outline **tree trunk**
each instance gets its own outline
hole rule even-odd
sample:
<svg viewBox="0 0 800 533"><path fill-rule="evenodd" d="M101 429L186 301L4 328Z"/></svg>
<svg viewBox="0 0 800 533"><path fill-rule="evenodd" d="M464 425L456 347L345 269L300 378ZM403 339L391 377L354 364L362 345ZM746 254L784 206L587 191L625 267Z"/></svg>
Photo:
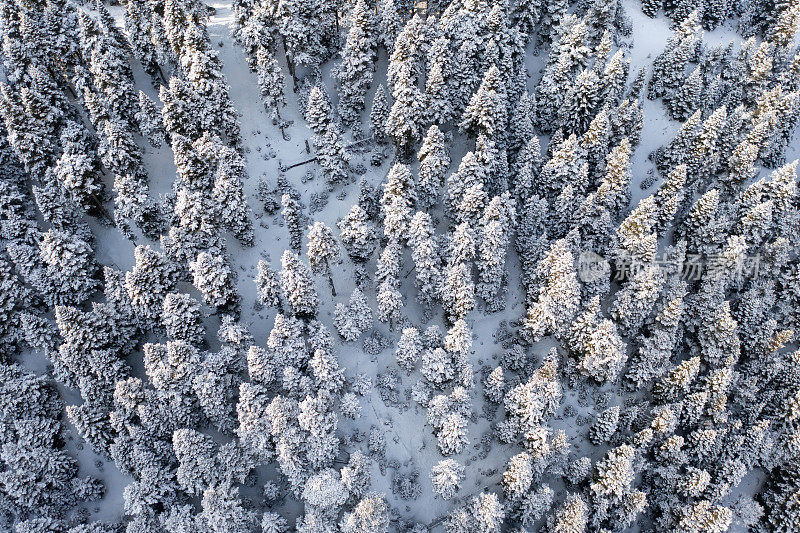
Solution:
<svg viewBox="0 0 800 533"><path fill-rule="evenodd" d="M284 168L284 171L313 162L317 160L317 158L316 157L300 162L296 163Z"/></svg>
<svg viewBox="0 0 800 533"><path fill-rule="evenodd" d="M330 269L328 269L328 280L330 285L332 297L336 297L337 295L332 277L332 273Z"/></svg>

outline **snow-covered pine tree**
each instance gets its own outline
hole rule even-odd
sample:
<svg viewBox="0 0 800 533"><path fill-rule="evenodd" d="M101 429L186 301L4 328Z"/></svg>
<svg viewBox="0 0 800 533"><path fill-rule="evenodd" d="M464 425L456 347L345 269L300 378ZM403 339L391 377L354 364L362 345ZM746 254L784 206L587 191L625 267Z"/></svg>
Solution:
<svg viewBox="0 0 800 533"><path fill-rule="evenodd" d="M363 293L356 287L350 297L348 304L339 303L335 306L334 315L334 323L340 335L347 341L353 341L358 339L362 333L371 328L373 323L373 313Z"/></svg>
<svg viewBox="0 0 800 533"><path fill-rule="evenodd" d="M412 65L403 65L400 69L392 89L392 96L394 100L385 122L385 133L394 140L395 146L402 154L408 154L420 135L423 124L423 98L416 84L416 80L411 71Z"/></svg>
<svg viewBox="0 0 800 533"><path fill-rule="evenodd" d="M278 312L282 312L282 290L279 275L267 261L260 259L257 265L257 274L254 280L257 286L259 300L264 306L277 308Z"/></svg>
<svg viewBox="0 0 800 533"><path fill-rule="evenodd" d="M475 521L474 526L476 531L482 533L497 533L501 531L503 523L505 519L505 510L498 497L494 492L483 492L473 498L469 506L470 511L472 516Z"/></svg>
<svg viewBox="0 0 800 533"><path fill-rule="evenodd" d="M536 341L548 333L564 336L578 310L580 299L580 289L574 263L574 257L566 241L562 239L554 242L536 267L537 277L541 279L542 283L537 300L528 309L526 318L524 323L525 333L531 341Z"/></svg>
<svg viewBox="0 0 800 533"><path fill-rule="evenodd" d="M379 143L385 141L387 137L386 129L390 112L390 108L384 85L380 83L377 88L371 105L369 118L370 130L373 137Z"/></svg>
<svg viewBox="0 0 800 533"><path fill-rule="evenodd" d="M576 357L579 372L594 379L599 382L612 381L616 379L627 358L626 345L617 331L616 324L610 320L601 317L599 297L595 297L589 303L583 312L575 319L567 335L567 344Z"/></svg>
<svg viewBox="0 0 800 533"><path fill-rule="evenodd" d="M329 100L323 88L316 84L311 90L308 96L305 114L305 118L310 128L316 136L321 137L326 131L333 121L332 108Z"/></svg>
<svg viewBox="0 0 800 533"><path fill-rule="evenodd" d="M204 301L209 305L214 306L221 310L236 312L240 299L236 290L232 272L227 260L222 256L202 252L197 255L196 260L189 264L189 269L193 277L193 284L203 296Z"/></svg>
<svg viewBox="0 0 800 533"><path fill-rule="evenodd" d="M401 336L398 342L395 352L395 358L399 367L411 373L420 357L423 346L421 337L418 330L412 327L408 327L403 329Z"/></svg>
<svg viewBox="0 0 800 533"><path fill-rule="evenodd" d="M473 95L460 120L459 127L465 131L469 131L474 134L483 133L489 137L504 140L509 116L507 96L501 78L499 69L495 66L491 66L486 72L479 88Z"/></svg>
<svg viewBox="0 0 800 533"><path fill-rule="evenodd" d="M298 255L301 251L303 233L302 226L303 228L302 220L303 216L299 202L288 194L284 194L281 199L282 208L281 213L283 219L287 227L290 238L290 246Z"/></svg>
<svg viewBox="0 0 800 533"><path fill-rule="evenodd" d="M481 185L481 189L486 178L487 169L477 159L473 152L467 152L463 157L456 172L447 177L446 184L446 192L445 205L449 216L455 221L458 217L458 211L466 191L470 188Z"/></svg>
<svg viewBox="0 0 800 533"><path fill-rule="evenodd" d="M327 127L322 135L315 137L315 144L317 151L317 161L323 172L323 175L329 185L344 183L347 179L349 175L347 157L344 146L341 130L337 124L331 123Z"/></svg>
<svg viewBox="0 0 800 533"><path fill-rule="evenodd" d="M364 106L365 98L372 80L376 55L376 28L373 14L364 0L359 0L353 7L351 14L352 21L342 53L342 62L339 66L337 76L339 84L339 96L338 111L343 123L351 127L357 123Z"/></svg>
<svg viewBox="0 0 800 533"><path fill-rule="evenodd" d="M396 0L382 0L379 11L380 17L380 22L379 26L381 39L386 50L391 54L394 48L395 41L403 26L404 20L404 16L399 12Z"/></svg>
<svg viewBox="0 0 800 533"><path fill-rule="evenodd" d="M630 165L631 145L626 137L620 144L612 149L606 160L606 171L597 190L597 199L609 212L613 217L617 217L627 206L631 199L630 182Z"/></svg>
<svg viewBox="0 0 800 533"><path fill-rule="evenodd" d="M420 209L429 209L438 203L441 188L443 184L446 171L451 162L446 140L438 126L432 125L428 130L417 155L420 164L417 182L417 204Z"/></svg>
<svg viewBox="0 0 800 533"><path fill-rule="evenodd" d="M311 271L305 264L301 262L297 254L289 250L285 250L281 258L282 271L280 271L281 285L285 297L295 314L299 316L313 316L317 313L318 297L311 275Z"/></svg>
<svg viewBox="0 0 800 533"><path fill-rule="evenodd" d="M598 74L589 68L581 71L566 91L563 101L558 110L559 123L564 127L565 134L572 134L581 135L586 131L597 110L600 100L601 82Z"/></svg>
<svg viewBox="0 0 800 533"><path fill-rule="evenodd" d="M401 163L397 163L390 169L383 187L383 194L381 198L381 203L384 219L384 234L392 240L401 241L408 239L407 230L408 223L412 217L411 210L416 201L416 192L415 181L408 166Z"/></svg>
<svg viewBox="0 0 800 533"><path fill-rule="evenodd" d="M153 147L160 147L166 141L166 132L164 128L162 116L154 101L142 91L139 91L139 109L135 116L141 133Z"/></svg>
<svg viewBox="0 0 800 533"><path fill-rule="evenodd" d="M378 319L383 322L387 322L392 326L394 322L398 317L400 310L403 305L403 300L402 295L396 287L397 282L390 278L386 278L378 287L376 298L378 306Z"/></svg>
<svg viewBox="0 0 800 533"><path fill-rule="evenodd" d="M543 197L551 199L557 197L568 183L572 184L576 191L583 193L588 184L577 181L573 178L581 175L582 169L587 162L585 151L578 141L577 136L571 135L564 141L556 144L552 156L542 167L539 173L538 185L533 192ZM553 148L554 139L550 142Z"/></svg>
<svg viewBox="0 0 800 533"><path fill-rule="evenodd" d="M369 260L377 246L377 233L372 223L370 222L366 213L358 204L354 204L346 217L339 221L337 225L340 231L340 239L350 258L355 262L365 262Z"/></svg>
<svg viewBox="0 0 800 533"><path fill-rule="evenodd" d="M235 150L223 144L219 139L214 138L214 161L216 165L212 196L220 207L220 220L222 227L229 231L245 246L251 246L255 244L251 212L243 190L243 180L246 176L245 163L241 155Z"/></svg>
<svg viewBox="0 0 800 533"><path fill-rule="evenodd" d="M518 150L527 145L534 135L534 124L536 120L536 104L534 95L526 91L519 99L511 115L510 124L509 149L514 150Z"/></svg>
<svg viewBox="0 0 800 533"><path fill-rule="evenodd" d="M452 459L444 459L432 467L430 476L435 494L445 500L452 499L458 491L461 483L464 478L464 467Z"/></svg>
<svg viewBox="0 0 800 533"><path fill-rule="evenodd" d="M703 86L703 81L699 65L692 72L670 97L668 106L673 119L678 120L685 120L701 106L701 97Z"/></svg>
<svg viewBox="0 0 800 533"><path fill-rule="evenodd" d="M469 223L465 222L456 226L449 238L447 262L449 266L459 263L469 264L476 257L476 237Z"/></svg>
<svg viewBox="0 0 800 533"><path fill-rule="evenodd" d="M445 76L449 71L447 55L448 50L446 38L442 37L432 44L430 54L435 48L438 52L437 56L433 57L427 74L425 88L425 116L427 120L435 125L445 124L453 118L454 111L450 93L450 86ZM440 39L445 39L444 43Z"/></svg>
<svg viewBox="0 0 800 533"><path fill-rule="evenodd" d="M475 307L475 290L470 271L465 263L460 262L449 266L443 272L441 291L442 303L443 307L450 318L454 321L465 317Z"/></svg>
<svg viewBox="0 0 800 533"><path fill-rule="evenodd" d="M164 298L162 316L162 321L169 339L183 341L198 347L203 345L205 330L203 326L200 305L196 300L186 293L171 293Z"/></svg>
<svg viewBox="0 0 800 533"><path fill-rule="evenodd" d="M312 272L325 275L328 279L331 289L332 296L336 296L332 273L332 266L340 260L339 245L330 228L321 222L316 221L313 225L309 226L308 237L308 247L307 254Z"/></svg>
<svg viewBox="0 0 800 533"><path fill-rule="evenodd" d="M515 202L507 191L501 196L495 196L486 208L480 221L479 232L478 257L476 263L479 275L479 282L477 288L477 292L487 303L492 308L496 308L501 287L505 274L505 260L513 228L513 222L516 218Z"/></svg>
<svg viewBox="0 0 800 533"><path fill-rule="evenodd" d="M426 212L418 211L408 224L408 242L412 249L412 258L414 265L418 290L418 297L421 302L430 304L438 294L441 276L439 251L431 218Z"/></svg>
<svg viewBox="0 0 800 533"><path fill-rule="evenodd" d="M286 105L286 100L284 92L284 86L285 82L283 74L276 58L266 47L260 46L258 49L256 59L256 69L258 77L258 82L260 94L265 107L268 112L274 119L281 120L280 109Z"/></svg>
<svg viewBox="0 0 800 533"><path fill-rule="evenodd" d="M389 508L386 502L385 496L377 494L370 494L361 499L352 510L354 511L345 513L339 524L339 528L342 533L388 533L390 523Z"/></svg>

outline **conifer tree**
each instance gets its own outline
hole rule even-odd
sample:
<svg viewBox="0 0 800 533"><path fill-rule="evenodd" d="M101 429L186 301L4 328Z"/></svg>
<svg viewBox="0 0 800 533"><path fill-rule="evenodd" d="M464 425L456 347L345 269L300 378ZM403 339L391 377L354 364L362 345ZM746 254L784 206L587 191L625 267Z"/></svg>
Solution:
<svg viewBox="0 0 800 533"><path fill-rule="evenodd" d="M200 310L200 304L189 295L184 293L171 293L164 298L162 316L162 321L169 339L182 341L197 346L202 346L205 332L202 322L202 318Z"/></svg>
<svg viewBox="0 0 800 533"><path fill-rule="evenodd" d="M607 105L618 105L622 97L628 75L630 63L630 59L623 59L622 51L618 50L609 60L605 67L600 81L602 90L602 100Z"/></svg>
<svg viewBox="0 0 800 533"><path fill-rule="evenodd" d="M443 274L441 293L443 307L452 320L464 318L475 306L474 295L474 284L471 278L470 271L465 263L456 263L446 268Z"/></svg>
<svg viewBox="0 0 800 533"><path fill-rule="evenodd" d="M672 118L678 120L685 120L696 110L701 107L701 96L703 87L703 83L699 65L686 79L683 83L669 99L669 107Z"/></svg>
<svg viewBox="0 0 800 533"><path fill-rule="evenodd" d="M160 112L156 106L155 102L143 92L139 90L139 109L136 115L136 119L139 125L139 129L141 133L153 147L159 147L166 141L166 134Z"/></svg>
<svg viewBox="0 0 800 533"><path fill-rule="evenodd" d="M370 130L374 139L378 142L383 142L387 137L387 124L390 112L390 107L387 99L386 92L383 84L379 84L374 95L369 117Z"/></svg>
<svg viewBox="0 0 800 533"><path fill-rule="evenodd" d="M521 33L525 34L529 39L532 35L533 31L540 19L545 6L543 6L541 1L537 0L521 0L514 3L510 15L511 19Z"/></svg>
<svg viewBox="0 0 800 533"><path fill-rule="evenodd" d="M301 223L302 214L300 210L300 205L290 194L284 194L281 199L281 203L283 207L281 211L282 216L289 232L290 240L290 246L296 253L300 254L302 243L302 221Z"/></svg>
<svg viewBox="0 0 800 533"><path fill-rule="evenodd" d="M99 178L99 172L97 156L92 149L92 145L87 131L76 123L69 121L62 130L60 138L61 146L61 156L55 163L53 173L60 184L67 192L74 203L89 211L96 209L100 203L99 198L103 189L103 185Z"/></svg>
<svg viewBox="0 0 800 533"><path fill-rule="evenodd" d="M509 146L510 149L519 149L526 145L534 135L534 128L536 108L535 97L526 91L520 98L511 114Z"/></svg>
<svg viewBox="0 0 800 533"><path fill-rule="evenodd" d="M392 96L394 100L385 122L385 133L394 140L395 146L405 154L410 150L412 145L419 138L423 122L423 110L422 105L423 99L416 85L416 80L411 72L411 67L405 64L399 71L397 79L392 88Z"/></svg>
<svg viewBox="0 0 800 533"><path fill-rule="evenodd" d="M376 231L372 223L370 222L366 213L358 204L354 204L351 208L347 216L337 223L340 233L340 239L350 258L355 262L365 262L369 260L377 246L377 236Z"/></svg>
<svg viewBox="0 0 800 533"><path fill-rule="evenodd" d="M443 184L446 171L450 164L450 157L444 136L438 126L434 125L429 128L417 155L420 164L417 183L417 204L420 209L429 209L437 204L441 188Z"/></svg>
<svg viewBox="0 0 800 533"><path fill-rule="evenodd" d="M200 252L195 260L188 265L192 274L195 287L199 290L207 304L222 309L234 310L239 302L239 297L234 284L233 275L226 261L222 256L212 255L206 252Z"/></svg>
<svg viewBox="0 0 800 533"><path fill-rule="evenodd" d="M430 475L435 494L445 500L453 498L458 491L461 483L464 477L464 467L452 459L445 459L434 465Z"/></svg>
<svg viewBox="0 0 800 533"><path fill-rule="evenodd" d="M458 211L465 193L468 189L479 185L482 187L485 179L486 169L477 159L473 152L467 152L463 157L456 172L447 177L446 184L446 195L445 204L451 217L456 220L458 216Z"/></svg>
<svg viewBox="0 0 800 533"><path fill-rule="evenodd" d="M529 307L525 321L525 332L531 340L536 341L546 334L551 333L563 336L578 310L580 293L574 262L573 254L569 249L566 241L562 239L555 242L551 245L549 250L539 263L537 267L537 275L543 282L537 301Z"/></svg>
<svg viewBox="0 0 800 533"><path fill-rule="evenodd" d="M323 174L328 184L332 185L345 182L349 176L347 158L345 151L341 132L337 124L329 124L323 134L319 137L315 137L315 145L317 149L317 160L323 172Z"/></svg>
<svg viewBox="0 0 800 533"><path fill-rule="evenodd" d="M505 273L505 259L512 231L512 224L516 217L515 203L507 191L501 196L494 197L486 208L480 221L478 256L477 264L479 275L478 294L491 305L495 305Z"/></svg>
<svg viewBox="0 0 800 533"><path fill-rule="evenodd" d="M402 295L396 287L396 283L390 278L382 282L378 287L378 291L376 296L378 307L378 319L383 322L387 322L392 326L394 322L398 317L400 310L403 305Z"/></svg>
<svg viewBox="0 0 800 533"><path fill-rule="evenodd" d="M268 51L268 47L260 46L257 53L256 60L256 69L258 76L258 80L259 90L266 109L272 117L281 120L280 109L286 105L286 100L284 92L284 86L285 80L277 61L274 55Z"/></svg>
<svg viewBox="0 0 800 533"><path fill-rule="evenodd" d="M572 325L567 336L567 341L571 351L575 353L578 360L578 368L580 372L602 383L603 382L616 379L627 357L625 344L619 335L615 324L610 320L601 318L599 298L594 297L582 314L578 316Z"/></svg>
<svg viewBox="0 0 800 533"><path fill-rule="evenodd" d="M389 518L389 511L384 495L371 494L362 498L354 508L352 512L345 513L339 525L340 530L344 533L387 533L389 530L390 519Z"/></svg>
<svg viewBox="0 0 800 533"><path fill-rule="evenodd" d="M416 328L404 328L395 352L395 356L398 366L410 373L413 369L419 358L422 350L422 341L419 332Z"/></svg>
<svg viewBox="0 0 800 533"><path fill-rule="evenodd" d="M339 333L346 341L352 341L357 340L360 335L373 326L373 314L362 292L357 287L351 295L348 304L338 303L335 308L334 315L334 322Z"/></svg>
<svg viewBox="0 0 800 533"><path fill-rule="evenodd" d="M476 93L472 97L462 116L459 126L462 130L468 130L474 133L483 133L490 137L504 138L508 119L508 108L507 97L500 79L500 71L496 66L492 66L485 74L482 82Z"/></svg>
<svg viewBox="0 0 800 533"><path fill-rule="evenodd" d="M316 136L321 137L326 131L333 121L332 109L328 98L324 91L319 85L315 85L311 90L309 94L305 112L305 118L309 126Z"/></svg>
<svg viewBox="0 0 800 533"><path fill-rule="evenodd" d="M318 301L318 296L311 277L310 269L301 262L297 254L289 250L285 250L281 258L282 269L280 273L282 289L286 299L296 315L301 316L313 316L317 313Z"/></svg>
<svg viewBox="0 0 800 533"><path fill-rule="evenodd" d="M662 8L664 1L662 0L644 0L642 3L642 12L647 16L654 19L658 11Z"/></svg>
<svg viewBox="0 0 800 533"><path fill-rule="evenodd" d="M448 123L453 116L454 112L453 105L450 98L450 87L445 77L445 72L447 68L442 57L437 57L431 64L426 78L425 93L425 114L427 121L431 122L435 125Z"/></svg>
<svg viewBox="0 0 800 533"><path fill-rule="evenodd" d="M416 193L415 182L408 166L397 162L389 171L383 189L383 194L381 198L381 203L384 219L384 232L390 239L398 241L408 239L407 226L412 216L411 210L416 200Z"/></svg>
<svg viewBox="0 0 800 533"><path fill-rule="evenodd" d="M631 145L626 137L620 144L612 149L607 158L606 165L606 171L597 190L597 197L599 202L604 205L613 216L617 216L630 202L630 163Z"/></svg>
<svg viewBox="0 0 800 533"><path fill-rule="evenodd" d="M438 295L441 273L439 265L440 261L438 249L430 216L426 213L419 211L414 216L409 223L408 232L408 238L412 251L412 258L414 262L416 274L416 280L419 292L419 298L422 303L429 303Z"/></svg>
<svg viewBox="0 0 800 533"><path fill-rule="evenodd" d="M572 135L564 141L557 144L550 160L543 165L539 174L538 187L533 191L543 197L555 198L568 183L572 183L576 190L583 192L587 184L575 181L574 177L580 175L583 167L586 163L585 153L576 136Z"/></svg>
<svg viewBox="0 0 800 533"><path fill-rule="evenodd" d="M393 50L395 41L402 28L403 22L403 18L398 8L396 0L382 0L381 4L380 15L380 35L385 48L390 54Z"/></svg>
<svg viewBox="0 0 800 533"><path fill-rule="evenodd" d="M351 13L353 22L348 34L342 53L342 62L338 70L339 96L338 112L344 123L351 126L355 124L364 105L365 96L371 84L376 56L375 27L372 14L366 3L362 0L356 3Z"/></svg>
<svg viewBox="0 0 800 533"><path fill-rule="evenodd" d="M340 260L339 246L330 228L321 222L317 221L313 225L309 226L308 237L308 248L307 253L312 272L326 275L330 284L332 296L336 296L332 275L332 266Z"/></svg>
<svg viewBox="0 0 800 533"><path fill-rule="evenodd" d="M566 133L581 134L585 132L596 112L600 100L601 80L593 70L582 70L566 92L564 99L558 111L559 121L563 126Z"/></svg>
<svg viewBox="0 0 800 533"><path fill-rule="evenodd" d="M448 245L448 250L447 265L453 265L459 263L469 264L476 257L476 237L469 223L465 222L456 226L450 237Z"/></svg>

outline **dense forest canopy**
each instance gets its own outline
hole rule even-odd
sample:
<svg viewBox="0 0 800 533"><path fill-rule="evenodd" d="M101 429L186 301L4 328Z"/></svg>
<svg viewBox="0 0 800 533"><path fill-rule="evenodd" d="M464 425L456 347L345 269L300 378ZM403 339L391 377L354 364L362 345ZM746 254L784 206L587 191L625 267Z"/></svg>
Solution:
<svg viewBox="0 0 800 533"><path fill-rule="evenodd" d="M800 531L800 202L797 189L800 104L800 2L789 0L244 0L207 4L200 0L0 0L0 530L21 533L331 533L656 532Z"/></svg>

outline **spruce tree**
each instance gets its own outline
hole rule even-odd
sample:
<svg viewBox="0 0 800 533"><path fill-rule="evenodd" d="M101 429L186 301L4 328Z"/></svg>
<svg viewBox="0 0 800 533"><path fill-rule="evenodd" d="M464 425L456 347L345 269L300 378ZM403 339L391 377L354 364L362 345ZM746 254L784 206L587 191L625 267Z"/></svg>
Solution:
<svg viewBox="0 0 800 533"><path fill-rule="evenodd" d="M332 109L328 98L323 89L319 85L315 85L311 90L308 97L305 113L305 118L310 128L318 138L324 135L329 126L333 122Z"/></svg>
<svg viewBox="0 0 800 533"><path fill-rule="evenodd" d="M340 239L350 258L355 262L364 262L368 261L377 246L377 236L375 228L369 220L365 211L356 203L351 209L346 217L339 221L337 225L340 231Z"/></svg>
<svg viewBox="0 0 800 533"><path fill-rule="evenodd" d="M256 59L256 68L258 79L259 90L266 109L271 116L280 121L281 119L280 109L286 105L286 100L284 92L284 86L285 80L277 61L274 55L269 52L267 48L262 46L258 48Z"/></svg>
<svg viewBox="0 0 800 533"><path fill-rule="evenodd" d="M420 164L417 183L417 206L422 209L429 209L438 203L441 188L443 184L446 171L451 162L445 138L438 126L434 125L429 128L417 155Z"/></svg>
<svg viewBox="0 0 800 533"><path fill-rule="evenodd" d="M330 284L332 296L336 296L335 288L332 276L332 266L339 261L340 257L339 246L330 228L321 222L317 221L313 225L309 226L308 237L308 248L307 253L312 272L326 275Z"/></svg>
<svg viewBox="0 0 800 533"><path fill-rule="evenodd" d="M531 340L536 341L546 334L551 333L561 336L565 335L572 319L578 311L580 290L574 265L574 257L568 246L566 241L562 239L555 242L551 245L549 250L536 267L537 275L543 282L537 301L531 305L528 309L525 325L526 334Z"/></svg>
<svg viewBox="0 0 800 533"><path fill-rule="evenodd" d="M390 111L390 107L387 99L386 92L383 84L379 84L373 99L369 119L370 128L372 135L377 142L383 142L387 137L386 128Z"/></svg>
<svg viewBox="0 0 800 533"><path fill-rule="evenodd" d="M699 65L686 79L682 84L669 99L669 107L672 118L678 120L685 120L696 110L701 107L701 95L703 87L703 83Z"/></svg>
<svg viewBox="0 0 800 533"><path fill-rule="evenodd" d="M290 246L296 253L300 254L302 243L302 220L303 216L300 210L300 205L293 197L288 194L284 194L281 199L282 208L281 213L283 219L287 227L290 238Z"/></svg>
<svg viewBox="0 0 800 533"><path fill-rule="evenodd" d="M475 133L483 133L490 137L504 138L508 119L508 106L507 97L500 76L500 71L496 66L492 66L485 74L482 82L476 93L472 97L462 116L459 126L462 130L466 130Z"/></svg>
<svg viewBox="0 0 800 533"><path fill-rule="evenodd" d="M328 125L324 133L319 137L315 137L315 143L317 150L317 160L322 170L327 183L331 185L342 183L346 181L349 175L347 157L345 150L341 132L338 125L333 123Z"/></svg>
<svg viewBox="0 0 800 533"><path fill-rule="evenodd" d="M364 108L364 100L372 80L376 56L375 27L372 13L364 0L360 0L354 5L351 15L353 22L348 34L342 53L342 62L339 67L338 73L339 91L339 101L338 108L339 114L345 124L352 126L358 121L359 115Z"/></svg>
<svg viewBox="0 0 800 533"><path fill-rule="evenodd" d="M139 109L136 114L136 118L139 125L139 129L141 133L153 147L159 147L165 142L166 134L163 124L161 114L154 101L143 92L139 90Z"/></svg>
<svg viewBox="0 0 800 533"><path fill-rule="evenodd" d="M301 316L313 316L317 313L318 301L318 296L312 280L310 269L300 261L298 255L289 250L285 250L281 258L282 269L280 273L282 290L289 304L296 315Z"/></svg>

